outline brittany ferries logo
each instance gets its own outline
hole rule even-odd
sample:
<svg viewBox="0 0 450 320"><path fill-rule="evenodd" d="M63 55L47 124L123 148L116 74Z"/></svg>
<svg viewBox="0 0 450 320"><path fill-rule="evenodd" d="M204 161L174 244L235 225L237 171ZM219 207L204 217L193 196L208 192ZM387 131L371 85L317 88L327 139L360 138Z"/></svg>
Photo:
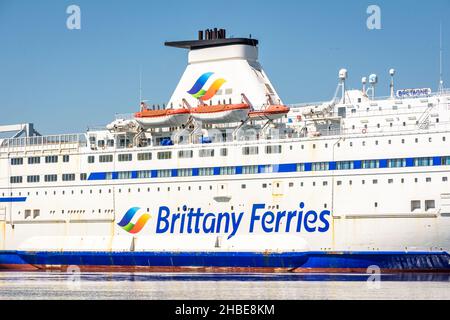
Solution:
<svg viewBox="0 0 450 320"><path fill-rule="evenodd" d="M135 224L131 222L134 217L136 214L140 209L139 207L134 207L130 209L126 212L126 213L122 219L118 224L121 227L126 231L132 234L135 234L140 232L146 224L150 218L150 214L149 213L145 213L141 215Z"/></svg>
<svg viewBox="0 0 450 320"><path fill-rule="evenodd" d="M203 89L206 83L211 77L215 73L207 72L200 76L193 86L188 92L190 94L195 98L200 100L205 101L209 100L216 95L217 92L220 88L227 80L220 78L214 81L211 86L207 90Z"/></svg>
<svg viewBox="0 0 450 320"><path fill-rule="evenodd" d="M173 212L168 206L160 206L158 212L155 234L227 234L229 239L236 235L239 230L246 229L242 231L250 234L256 232L271 233L288 233L292 232L303 233L323 233L328 231L330 227L330 222L331 212L327 210L320 211L310 210L306 209L305 204L301 201L297 207L290 210L276 211L268 210L265 204L253 204L251 212L246 215L245 212L217 212L205 211L201 208L189 208L185 204L180 212ZM128 210L118 225L129 233L136 234L142 230L150 218L150 214L146 213L142 214L135 224L131 223L132 219L141 208L135 207Z"/></svg>

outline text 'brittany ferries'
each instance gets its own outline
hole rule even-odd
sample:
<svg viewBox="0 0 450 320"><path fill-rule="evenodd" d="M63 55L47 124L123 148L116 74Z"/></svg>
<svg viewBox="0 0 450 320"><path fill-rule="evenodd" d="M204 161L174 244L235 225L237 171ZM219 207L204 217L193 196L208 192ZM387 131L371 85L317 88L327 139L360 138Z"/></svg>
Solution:
<svg viewBox="0 0 450 320"><path fill-rule="evenodd" d="M203 212L201 208L194 209L183 206L183 211L178 213L172 213L170 209L164 205L159 208L156 229L156 233L160 234L167 233L194 234L219 234L221 233L228 234L228 239L232 238L239 230L244 216L244 212L237 213L233 212L209 213ZM248 233L252 233L256 231L261 231L267 233L290 232L294 231L298 233L305 232L310 233L317 232L322 233L329 230L330 224L328 220L331 215L330 211L324 210L319 213L313 210L305 210L305 204L301 201L299 208L289 211L282 211L274 212L266 209L266 204L254 204L252 208Z"/></svg>

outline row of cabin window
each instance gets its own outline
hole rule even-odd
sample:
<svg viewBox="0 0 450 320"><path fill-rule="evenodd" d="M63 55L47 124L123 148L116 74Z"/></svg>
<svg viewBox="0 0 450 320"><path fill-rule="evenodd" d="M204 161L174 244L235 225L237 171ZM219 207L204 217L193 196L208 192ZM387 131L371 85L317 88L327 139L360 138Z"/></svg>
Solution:
<svg viewBox="0 0 450 320"><path fill-rule="evenodd" d="M40 182L41 175L30 175L26 177L27 183L36 183ZM47 182L57 182L58 180L58 175L56 174L47 174L49 175L44 175L44 181ZM74 174L62 174L61 177L62 181L75 181L76 179L76 175ZM10 179L10 183L12 184L16 184L23 183L23 177L21 176L11 176ZM86 173L82 173L81 175L80 173L80 180L87 180L87 175Z"/></svg>
<svg viewBox="0 0 450 320"><path fill-rule="evenodd" d="M259 146L247 146L242 148L242 155L255 155L259 154ZM265 147L265 154L280 154L282 151L282 145L270 145ZM199 157L215 157L215 149L201 149L199 152ZM172 151L163 151L157 153L157 159L161 160L172 159ZM193 158L193 150L181 150L177 152L179 158ZM151 151L146 153L138 153L137 157L139 161L153 160ZM118 154L118 161L120 162L133 161L133 155L129 153L127 154ZM99 163L104 163L113 162L113 155L99 155ZM45 156L45 163L57 163L59 156ZM41 161L41 157L28 157L28 164L39 164ZM23 158L11 158L11 165L23 165ZM220 156L228 156L228 149L224 148L220 148ZM95 163L95 156L88 156L88 163ZM62 155L63 162L69 162L69 155ZM446 137L442 137L442 141L446 141ZM432 138L428 137L429 142L432 142ZM405 138L400 141L405 144ZM316 143L311 146L316 149ZM418 143L418 138L415 138L415 142ZM374 141L377 146L379 141ZM391 144L391 140L388 140L388 144ZM365 140L361 143L365 146ZM353 142L350 142L350 146L353 146ZM336 147L340 147L340 143L338 143ZM304 144L300 147L304 150ZM325 144L325 149L329 145Z"/></svg>
<svg viewBox="0 0 450 320"><path fill-rule="evenodd" d="M329 181L323 180L321 186L329 186ZM343 182L341 179L335 182L337 186L342 186ZM448 177L446 176L441 177L442 182L448 182ZM292 188L297 185L293 182L289 182L288 187ZM394 179L390 178L387 181L388 185L394 183ZM268 183L262 183L262 188L264 189L268 188ZM371 184L378 184L379 180L377 179L373 179ZM432 181L431 176L424 179L428 183ZM299 187L305 187L305 182L301 181L303 182L299 182ZM312 185L314 187L318 186L317 182L313 180ZM246 189L247 185L245 184L241 184L241 189ZM366 184L366 180L362 178L361 182L364 186ZM405 178L400 178L400 183L405 183ZM155 191L159 192L161 191L161 187L157 187ZM353 180L348 180L349 185L353 185ZM279 182L274 184L277 188L281 185ZM188 185L187 190L191 192L192 187ZM64 195L67 193L63 189L60 194ZM418 184L418 178L414 178L414 182ZM213 185L209 185L209 190L213 190ZM141 192L141 187L136 189L137 192ZM181 187L179 185L176 190L181 191ZM148 187L146 191L151 193L151 189ZM93 194L93 190L91 188L88 193ZM98 189L98 193L101 194L102 193L102 189ZM108 189L107 193L112 193L112 189ZM71 190L71 195L75 194L75 190ZM17 196L22 196L22 192L18 192ZM198 186L198 190L202 190L202 186ZM171 191L171 187L167 187L167 191ZM118 193L122 193L122 189L118 189ZM44 195L48 195L48 191L44 191ZM53 191L53 195L57 195L57 191ZM131 188L128 188L128 193L131 193ZM80 194L84 194L83 190L80 190ZM11 191L10 196L15 196ZM27 192L28 196L30 196L31 192ZM3 198L6 193L2 193ZM36 195L39 195L39 192L36 192ZM144 187L142 190L144 193ZM222 187L223 190L223 184Z"/></svg>
<svg viewBox="0 0 450 320"><path fill-rule="evenodd" d="M432 182L432 178L430 177L426 177L425 180L426 183L430 183ZM394 183L394 179L393 178L389 178L387 181L388 184L392 184ZM377 179L373 179L372 182L372 184L378 184L379 180ZM448 177L442 177L442 182L448 182ZM338 180L336 184L339 186L343 185L342 184L342 181L340 180ZM401 178L400 181L402 184L405 183L405 178ZM414 178L414 182L418 184L419 180L418 178ZM366 180L361 180L362 185L366 184ZM353 180L349 180L349 185L352 185ZM315 185L314 183L313 186Z"/></svg>
<svg viewBox="0 0 450 320"><path fill-rule="evenodd" d="M53 156L45 156L44 159L45 163L57 163L59 160L59 156L55 155L51 155ZM41 157L37 156L32 156L34 157L28 157L27 160L28 164L40 164L41 162ZM24 158L11 158L11 165L23 165L24 161ZM70 161L70 156L68 155L63 155L62 157L62 161L66 163Z"/></svg>
<svg viewBox="0 0 450 320"><path fill-rule="evenodd" d="M282 145L276 145L272 146L266 146L265 148L266 154L277 154L281 153L282 149ZM215 149L201 149L198 153L199 157L215 157ZM259 149L256 145L255 147L243 147L242 152L243 155L253 155L259 153ZM172 151L162 151L157 153L157 160L166 160L172 158ZM193 150L179 150L178 153L178 158L193 158ZM121 162L132 161L134 155L130 154L118 154L118 161ZM138 153L137 155L138 161L152 160L152 153ZM99 155L99 162L102 163L113 162L113 155ZM228 156L228 149L224 148L220 148L220 156ZM88 163L95 163L95 156L88 156Z"/></svg>
<svg viewBox="0 0 450 320"><path fill-rule="evenodd" d="M389 127L393 127L393 123L392 121L388 121L391 123L389 123ZM404 126L404 127L408 124L405 122L406 121L402 122L402 126ZM356 129L356 125L352 125L352 130L354 130ZM368 129L368 124L364 124L364 128L367 129ZM381 126L379 122L376 127L379 128L381 128ZM435 121L437 123L439 123L439 118L436 118ZM419 123L419 121L415 121L415 125L418 125ZM412 124L411 122L410 124ZM385 127L384 125L383 127Z"/></svg>
<svg viewBox="0 0 450 320"><path fill-rule="evenodd" d="M255 165L242 167L242 174L257 174L261 167L261 173L273 173L273 165L265 165L261 166ZM413 158L413 165L417 167L422 166L433 166L433 157ZM387 168L393 168L406 167L406 158L401 159L387 159ZM371 169L380 167L380 160L363 160L361 163L361 169ZM330 168L330 162L311 163L311 171L328 171ZM336 164L336 170L347 170L354 169L354 161L338 161ZM236 175L236 166L229 167L220 167L219 172L220 175ZM184 177L193 176L193 168L177 169L178 177ZM173 177L171 168L162 170L157 170L157 178ZM214 168L199 168L199 176L214 176ZM153 177L150 170L137 171L137 178L141 179ZM132 171L118 172L118 179L132 179ZM56 174L44 175L44 182L55 182L59 179ZM36 183L40 182L40 175L27 176L27 183ZM11 184L23 183L23 176L12 176L10 179ZM62 181L75 181L75 174L62 174ZM441 165L450 165L450 157L441 157ZM305 170L305 163L297 164L297 171L301 172ZM113 180L113 172L106 173L106 180ZM83 172L80 176L80 180L87 180L87 174Z"/></svg>
<svg viewBox="0 0 450 320"><path fill-rule="evenodd" d="M413 166L417 167L424 166L433 166L433 157L421 157L419 158L413 158ZM406 157L401 159L387 159L387 168L393 168L406 167ZM367 169L380 168L380 160L361 160L361 169ZM326 171L330 170L330 162L318 162L311 164L311 171ZM347 170L354 169L354 161L337 161L336 164L336 170ZM450 165L450 157L441 157L441 165ZM306 164L302 163L297 165L297 171L305 171L305 165Z"/></svg>
<svg viewBox="0 0 450 320"><path fill-rule="evenodd" d="M265 154L280 154L282 151L282 145L270 145L265 147ZM255 155L259 154L259 146L248 146L242 148L242 155ZM172 151L163 151L157 153L157 159L161 160L172 159ZM214 149L201 149L199 152L199 157L214 157L215 153ZM193 158L193 150L182 150L178 152L178 158ZM139 161L153 160L151 151L146 153L138 153L137 157ZM118 154L118 162L123 162L132 161L134 155L130 154ZM99 162L102 163L113 162L113 155L99 155ZM58 163L59 156L54 155L52 156L44 156L45 163ZM41 163L41 157L36 156L34 157L28 157L28 164L37 164ZM11 165L23 165L23 158L11 158ZM220 148L220 156L228 156L228 148ZM95 163L95 156L88 156L88 163ZM63 162L69 162L69 155L62 155ZM442 137L442 141L446 141L446 136ZM430 136L427 141L432 142L432 138ZM415 138L415 143L419 142L419 138ZM401 143L405 144L405 139L401 139ZM374 144L379 145L378 140L376 140ZM388 144L392 144L392 141L388 139ZM311 146L316 149L316 143ZM363 141L361 145L365 146L365 141ZM325 143L325 148L327 148L329 144ZM337 147L340 147L341 143L337 143ZM353 142L350 142L350 146L353 146ZM304 150L304 144L300 147Z"/></svg>

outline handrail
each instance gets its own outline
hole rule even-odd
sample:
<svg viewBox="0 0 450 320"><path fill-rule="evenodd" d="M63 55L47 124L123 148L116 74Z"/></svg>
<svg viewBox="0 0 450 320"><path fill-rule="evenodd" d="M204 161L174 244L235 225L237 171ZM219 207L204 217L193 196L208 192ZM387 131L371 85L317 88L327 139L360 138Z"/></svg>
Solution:
<svg viewBox="0 0 450 320"><path fill-rule="evenodd" d="M31 147L52 146L59 146L69 144L75 144L79 146L86 145L86 138L85 134L64 134L60 135L36 136L29 137L9 138L1 140L0 149L9 148Z"/></svg>

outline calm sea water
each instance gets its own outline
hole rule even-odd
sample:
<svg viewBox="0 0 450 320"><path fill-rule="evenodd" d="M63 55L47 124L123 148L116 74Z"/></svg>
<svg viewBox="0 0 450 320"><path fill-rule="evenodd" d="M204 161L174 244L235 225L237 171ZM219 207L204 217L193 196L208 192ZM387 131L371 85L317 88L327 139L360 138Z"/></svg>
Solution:
<svg viewBox="0 0 450 320"><path fill-rule="evenodd" d="M387 275L369 279L369 275L330 275L326 274L314 275L286 274L174 274L118 273L84 273L78 274L54 272L0 272L0 299L149 299L273 299L277 300L292 299L441 299L450 300L450 275L429 274Z"/></svg>

